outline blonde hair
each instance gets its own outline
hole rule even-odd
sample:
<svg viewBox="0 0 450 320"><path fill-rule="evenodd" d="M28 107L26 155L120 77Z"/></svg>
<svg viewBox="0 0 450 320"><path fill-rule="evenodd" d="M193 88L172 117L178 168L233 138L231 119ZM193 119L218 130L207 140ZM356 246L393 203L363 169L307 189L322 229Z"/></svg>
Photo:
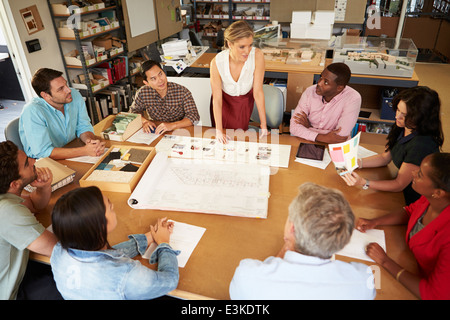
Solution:
<svg viewBox="0 0 450 320"><path fill-rule="evenodd" d="M233 43L238 40L242 38L254 37L254 32L252 28L246 21L242 20L233 23L229 26L228 26L224 32L224 44L227 49L228 47L228 42Z"/></svg>

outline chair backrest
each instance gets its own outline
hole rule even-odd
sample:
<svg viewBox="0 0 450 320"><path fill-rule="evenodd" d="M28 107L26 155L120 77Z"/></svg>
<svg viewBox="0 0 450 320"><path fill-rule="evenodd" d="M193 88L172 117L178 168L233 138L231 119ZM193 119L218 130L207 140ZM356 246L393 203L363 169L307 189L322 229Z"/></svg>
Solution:
<svg viewBox="0 0 450 320"><path fill-rule="evenodd" d="M19 117L9 122L5 128L4 133L6 140L10 140L11 141L21 150L23 150L23 146L20 139L19 132L19 121Z"/></svg>
<svg viewBox="0 0 450 320"><path fill-rule="evenodd" d="M284 107L284 99L281 90L274 86L264 84L263 87L265 102L266 119L268 128L278 129L281 124L283 119ZM258 111L255 103L251 116L251 120L256 122L260 122Z"/></svg>
<svg viewBox="0 0 450 320"><path fill-rule="evenodd" d="M200 121L199 125L206 126L211 126L210 107L211 96L212 92L210 82L210 78L190 77L167 77L168 81L171 82L177 83L186 87L191 93L196 104L200 117Z"/></svg>
<svg viewBox="0 0 450 320"><path fill-rule="evenodd" d="M189 34L189 38L193 46L202 46L202 43L198 37L193 31L189 31L188 36Z"/></svg>

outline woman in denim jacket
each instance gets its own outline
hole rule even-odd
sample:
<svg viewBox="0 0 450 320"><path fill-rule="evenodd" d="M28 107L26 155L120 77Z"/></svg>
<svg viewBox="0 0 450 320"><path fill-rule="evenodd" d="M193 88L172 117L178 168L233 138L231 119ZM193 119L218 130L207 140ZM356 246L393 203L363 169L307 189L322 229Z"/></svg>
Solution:
<svg viewBox="0 0 450 320"><path fill-rule="evenodd" d="M107 197L103 195L97 187L88 187L73 190L62 196L56 203L52 213L52 228L59 241L54 248L51 258L51 266L57 287L64 299L106 299L125 300L152 299L166 294L177 287L179 277L177 257L179 252L172 249L168 243L173 226L166 218L158 220L157 225L151 227L148 233L129 236L129 240L110 248L107 240L107 234L116 228L117 221L113 206ZM158 271L153 270L144 266L138 261L131 259L137 255L144 253L148 245L154 241L158 245L150 259L150 263L158 263Z"/></svg>

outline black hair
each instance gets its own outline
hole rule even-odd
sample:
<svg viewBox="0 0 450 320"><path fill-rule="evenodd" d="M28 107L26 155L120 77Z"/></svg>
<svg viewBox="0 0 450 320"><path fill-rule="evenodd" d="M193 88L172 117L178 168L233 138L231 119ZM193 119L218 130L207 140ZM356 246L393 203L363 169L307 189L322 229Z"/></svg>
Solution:
<svg viewBox="0 0 450 320"><path fill-rule="evenodd" d="M105 215L106 211L103 199L103 195L98 187L92 186L91 187L79 188L69 191L58 199L52 211L52 225L53 231L64 249L70 248L89 251L94 251L101 250L105 245L109 246L107 240L107 223Z"/></svg>
<svg viewBox="0 0 450 320"><path fill-rule="evenodd" d="M18 157L18 147L11 141L8 140L0 143L0 194L4 194L8 192L11 182L20 178L19 170Z"/></svg>
<svg viewBox="0 0 450 320"><path fill-rule="evenodd" d="M440 117L440 105L441 105L438 93L426 86L416 86L418 87L408 88L401 91L393 98L392 105L394 111L396 112L400 101L403 101L407 107L407 114L405 120L405 126L423 136L431 136L440 148L442 146L444 139ZM394 123L388 136L388 141L385 148L390 151L395 144L399 135L403 129L399 127Z"/></svg>
<svg viewBox="0 0 450 320"><path fill-rule="evenodd" d="M430 178L433 182L436 188L442 189L447 192L450 192L450 153L443 153L437 152L430 155L429 157L432 170L431 171Z"/></svg>
<svg viewBox="0 0 450 320"><path fill-rule="evenodd" d="M335 75L336 75L336 79L335 80L336 84L341 85L347 85L350 80L351 76L351 71L349 67L344 63L333 63L327 66L326 69Z"/></svg>
<svg viewBox="0 0 450 320"><path fill-rule="evenodd" d="M158 66L162 71L162 68L159 62L152 60L148 60L144 62L141 67L141 75L145 81L149 81L147 79L146 72L155 66Z"/></svg>

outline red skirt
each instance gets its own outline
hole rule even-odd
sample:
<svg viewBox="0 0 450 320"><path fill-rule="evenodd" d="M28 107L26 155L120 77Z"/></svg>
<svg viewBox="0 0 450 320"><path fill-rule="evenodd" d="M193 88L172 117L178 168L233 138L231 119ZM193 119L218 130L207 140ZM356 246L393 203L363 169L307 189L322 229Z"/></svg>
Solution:
<svg viewBox="0 0 450 320"><path fill-rule="evenodd" d="M249 121L254 107L253 88L247 94L239 96L231 96L222 91L222 123L223 129L239 129L248 130ZM215 127L215 122L213 110L213 100L211 96L210 111L212 126Z"/></svg>

